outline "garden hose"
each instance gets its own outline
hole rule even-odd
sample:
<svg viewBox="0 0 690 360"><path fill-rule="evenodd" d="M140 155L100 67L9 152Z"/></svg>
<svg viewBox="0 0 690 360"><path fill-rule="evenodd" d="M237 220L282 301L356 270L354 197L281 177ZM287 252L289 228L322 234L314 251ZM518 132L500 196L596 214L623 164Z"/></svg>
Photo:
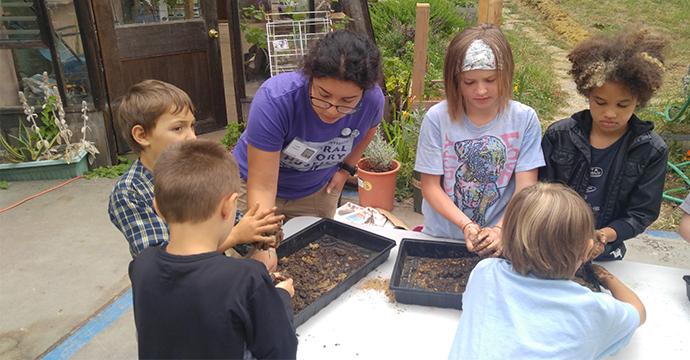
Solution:
<svg viewBox="0 0 690 360"><path fill-rule="evenodd" d="M0 213L2 213L18 206L28 201L45 194L52 191L56 190L72 182L82 178L83 176L80 175L75 177L55 186L28 197L7 207L0 209Z"/></svg>
<svg viewBox="0 0 690 360"><path fill-rule="evenodd" d="M662 195L663 199L669 201L680 204L685 200L671 195L674 194L686 191L690 188L690 178L684 174L681 168L690 165L690 161L686 161L678 164L674 164L669 161L667 164L668 167L685 182L686 186L682 187L675 188L664 191Z"/></svg>
<svg viewBox="0 0 690 360"><path fill-rule="evenodd" d="M657 113L662 116L666 122L674 122L679 120L690 106L690 94L683 105L679 107L674 105L672 106L668 106L663 113ZM671 116L671 111L678 108L680 109L678 113L674 116Z"/></svg>

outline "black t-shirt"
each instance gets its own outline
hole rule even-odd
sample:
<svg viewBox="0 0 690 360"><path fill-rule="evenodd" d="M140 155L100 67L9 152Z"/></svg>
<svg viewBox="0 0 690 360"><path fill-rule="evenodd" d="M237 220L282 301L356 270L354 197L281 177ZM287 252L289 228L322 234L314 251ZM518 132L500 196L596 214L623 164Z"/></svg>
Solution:
<svg viewBox="0 0 690 360"><path fill-rule="evenodd" d="M604 205L607 192L607 182L610 171L617 153L621 147L623 136L614 143L605 149L598 149L590 145L592 162L591 163L589 184L586 190L585 199L592 209L596 222L598 228L604 227L607 224L602 224L603 220L603 213L601 210Z"/></svg>
<svg viewBox="0 0 690 360"><path fill-rule="evenodd" d="M147 248L130 263L129 272L133 290L134 312L140 358L243 358L247 349L255 358L274 358L287 359L296 357L297 340L292 321L291 299L285 290L275 288L264 265L254 260L229 258L217 252L186 256L169 255L163 247Z"/></svg>

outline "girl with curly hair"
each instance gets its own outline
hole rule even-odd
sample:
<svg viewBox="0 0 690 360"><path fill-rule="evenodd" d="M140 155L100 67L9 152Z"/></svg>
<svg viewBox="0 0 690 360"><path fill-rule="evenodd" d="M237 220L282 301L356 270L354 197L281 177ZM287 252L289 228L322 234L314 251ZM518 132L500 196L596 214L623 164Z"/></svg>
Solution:
<svg viewBox="0 0 690 360"><path fill-rule="evenodd" d="M611 37L602 35L593 37L579 44L568 56L572 66L570 72L580 93L589 100L589 108L550 125L541 141L547 166L540 169L540 180L564 183L579 193L592 208L604 250L597 260L622 260L626 250L623 241L642 233L659 215L668 154L668 148L659 135L653 132L654 123L640 119L633 113L646 104L661 85L664 68L664 55L665 39L646 29L634 31L625 31Z"/></svg>

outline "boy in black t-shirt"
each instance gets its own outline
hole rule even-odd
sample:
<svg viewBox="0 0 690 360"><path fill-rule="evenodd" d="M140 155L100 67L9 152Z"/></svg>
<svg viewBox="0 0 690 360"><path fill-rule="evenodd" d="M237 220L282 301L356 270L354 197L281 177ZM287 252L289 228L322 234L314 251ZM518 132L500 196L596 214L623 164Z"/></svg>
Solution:
<svg viewBox="0 0 690 360"><path fill-rule="evenodd" d="M147 248L130 263L129 273L132 283L134 299L134 312L140 358L245 358L250 356L258 358L296 358L297 339L292 322L291 297L294 291L291 278L275 285L263 264L254 260L229 258L218 252L218 247L227 237L233 226L240 183L237 164L221 145L209 141L197 140L174 145L160 156L154 170L155 191L154 206L169 226L170 238L168 245Z"/></svg>

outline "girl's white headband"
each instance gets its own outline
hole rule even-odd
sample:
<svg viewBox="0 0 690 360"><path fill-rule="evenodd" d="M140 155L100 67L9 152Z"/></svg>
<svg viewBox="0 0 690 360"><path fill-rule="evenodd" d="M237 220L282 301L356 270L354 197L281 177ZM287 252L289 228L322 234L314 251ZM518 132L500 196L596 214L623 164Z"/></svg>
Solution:
<svg viewBox="0 0 690 360"><path fill-rule="evenodd" d="M490 46L481 39L477 39L472 42L468 48L464 58L461 71L464 72L474 70L495 70L497 69L495 56Z"/></svg>

